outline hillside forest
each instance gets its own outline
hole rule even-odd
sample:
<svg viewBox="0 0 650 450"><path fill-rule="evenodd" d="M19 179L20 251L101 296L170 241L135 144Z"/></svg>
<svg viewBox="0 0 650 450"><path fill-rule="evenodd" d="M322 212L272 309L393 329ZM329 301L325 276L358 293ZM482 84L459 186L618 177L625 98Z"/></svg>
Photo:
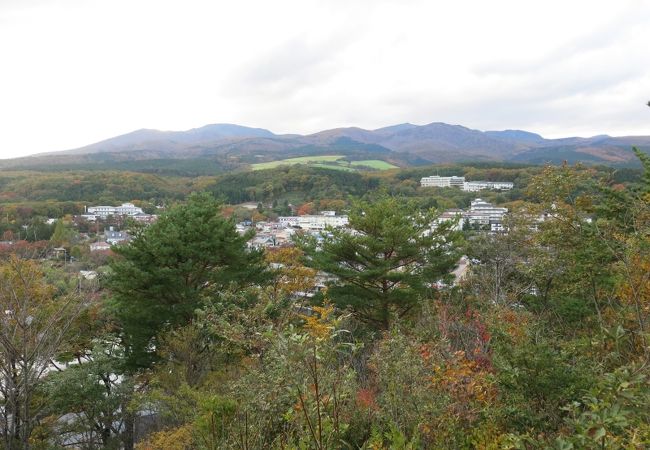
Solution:
<svg viewBox="0 0 650 450"><path fill-rule="evenodd" d="M643 170L562 164L542 166L499 163L460 164L361 172L294 165L247 172L198 176L117 171L0 171L0 447L6 449L110 449L167 450L212 449L641 449L650 447L650 157L637 151ZM516 188L503 192L481 192L481 197L509 209L503 232L490 232L435 220L444 210L467 207L478 194L450 188L421 188L419 179L436 173L478 180L513 181ZM264 222L285 215L315 212L328 209L349 215L349 228L330 229L318 234L297 232L292 245L265 249L248 246L255 231L238 232L239 221ZM131 202L160 217L149 226L113 217L108 225L130 232L134 239L103 252L89 252L88 243L100 226L76 219L89 205Z"/></svg>

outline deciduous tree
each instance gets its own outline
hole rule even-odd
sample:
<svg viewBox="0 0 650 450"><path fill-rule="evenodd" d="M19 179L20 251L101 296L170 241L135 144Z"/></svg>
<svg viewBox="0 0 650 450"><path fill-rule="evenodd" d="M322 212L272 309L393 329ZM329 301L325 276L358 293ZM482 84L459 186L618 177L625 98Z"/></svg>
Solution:
<svg viewBox="0 0 650 450"><path fill-rule="evenodd" d="M0 266L0 433L4 439L4 448L8 450L20 448L30 449L30 436L46 402L35 402L35 393L48 369L52 367L52 361L60 350L66 336L66 332L83 305L79 298L72 296L55 296L53 288L45 283L45 279L36 262L23 260L14 256Z"/></svg>

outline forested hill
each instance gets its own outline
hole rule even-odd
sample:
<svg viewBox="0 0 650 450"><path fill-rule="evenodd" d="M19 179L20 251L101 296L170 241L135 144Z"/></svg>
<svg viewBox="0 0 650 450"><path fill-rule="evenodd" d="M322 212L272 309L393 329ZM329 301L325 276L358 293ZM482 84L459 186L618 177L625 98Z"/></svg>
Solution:
<svg viewBox="0 0 650 450"><path fill-rule="evenodd" d="M383 190L398 195L421 199L429 204L444 207L466 206L476 194L453 189L435 190L420 187L420 178L431 175L463 175L469 180L510 181L515 184L514 190L504 193L481 193L481 196L498 197L499 202L510 202L521 198L531 178L542 170L542 166L519 164L487 163L453 164L375 171L345 171L304 165L282 166L267 170L247 171L208 176L182 176L110 170L106 171L0 171L0 207L11 216L22 210L22 215L36 214L47 217L56 217L63 214L82 212L84 205L101 204L110 205L131 200L142 206L166 205L185 199L190 192L208 191L227 204L254 202L300 205L304 203L337 200L346 203L351 196L360 197L373 190ZM610 179L612 183L637 183L640 179L640 170L600 167L595 169L600 176ZM19 226L16 222L7 226Z"/></svg>
<svg viewBox="0 0 650 450"><path fill-rule="evenodd" d="M45 153L33 156L0 161L0 168L47 170L60 169L106 169L151 171L156 170L171 172L175 170L180 174L198 173L205 174L248 169L250 165L295 157L322 155L341 155L354 160L382 160L402 167L464 161L506 161L528 163L560 163L564 161L618 166L639 165L631 149L633 145L646 152L650 151L650 136L612 137L605 135L583 138L546 139L537 134L521 130L481 131L458 125L436 122L425 125L402 124L371 130L352 127L328 130L308 135L289 134L277 135L268 130L229 124L215 124L185 131L139 130L73 150Z"/></svg>

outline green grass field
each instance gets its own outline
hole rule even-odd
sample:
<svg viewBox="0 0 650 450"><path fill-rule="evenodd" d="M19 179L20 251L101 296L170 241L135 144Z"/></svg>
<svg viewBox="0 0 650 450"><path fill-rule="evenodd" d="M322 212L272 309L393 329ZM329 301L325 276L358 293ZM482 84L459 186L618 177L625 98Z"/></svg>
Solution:
<svg viewBox="0 0 650 450"><path fill-rule="evenodd" d="M253 171L275 168L284 165L305 164L314 167L347 171L353 171L362 170L364 166L379 170L385 170L397 168L397 166L381 160L367 160L347 162L348 161L338 161L345 157L341 155L324 155L322 156L311 156L291 158L287 159L262 163L252 164L251 167Z"/></svg>
<svg viewBox="0 0 650 450"><path fill-rule="evenodd" d="M312 156L292 158L276 161L262 163L252 164L252 170L259 170L270 169L275 168L282 165L305 164L316 164L324 162L333 162L339 160L345 156L339 155L325 155L323 156Z"/></svg>
<svg viewBox="0 0 650 450"><path fill-rule="evenodd" d="M310 164L310 167L313 167L329 169L335 170L348 171L354 172L357 171L355 168L349 167L348 168L347 163L342 163L339 165L327 164L323 164L317 163L315 164Z"/></svg>
<svg viewBox="0 0 650 450"><path fill-rule="evenodd" d="M353 166L364 166L379 170L384 170L395 169L399 167L389 163L382 160L363 160L361 161L352 161L351 164Z"/></svg>

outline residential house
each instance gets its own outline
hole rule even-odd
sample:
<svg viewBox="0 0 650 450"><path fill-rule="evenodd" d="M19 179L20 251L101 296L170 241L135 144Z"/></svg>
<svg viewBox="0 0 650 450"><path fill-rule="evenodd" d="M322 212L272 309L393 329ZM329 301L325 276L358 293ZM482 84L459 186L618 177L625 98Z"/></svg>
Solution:
<svg viewBox="0 0 650 450"><path fill-rule="evenodd" d="M124 242L128 242L131 238L129 234L123 231L115 231L113 227L110 227L109 230L104 230L104 238L105 242L114 245Z"/></svg>

